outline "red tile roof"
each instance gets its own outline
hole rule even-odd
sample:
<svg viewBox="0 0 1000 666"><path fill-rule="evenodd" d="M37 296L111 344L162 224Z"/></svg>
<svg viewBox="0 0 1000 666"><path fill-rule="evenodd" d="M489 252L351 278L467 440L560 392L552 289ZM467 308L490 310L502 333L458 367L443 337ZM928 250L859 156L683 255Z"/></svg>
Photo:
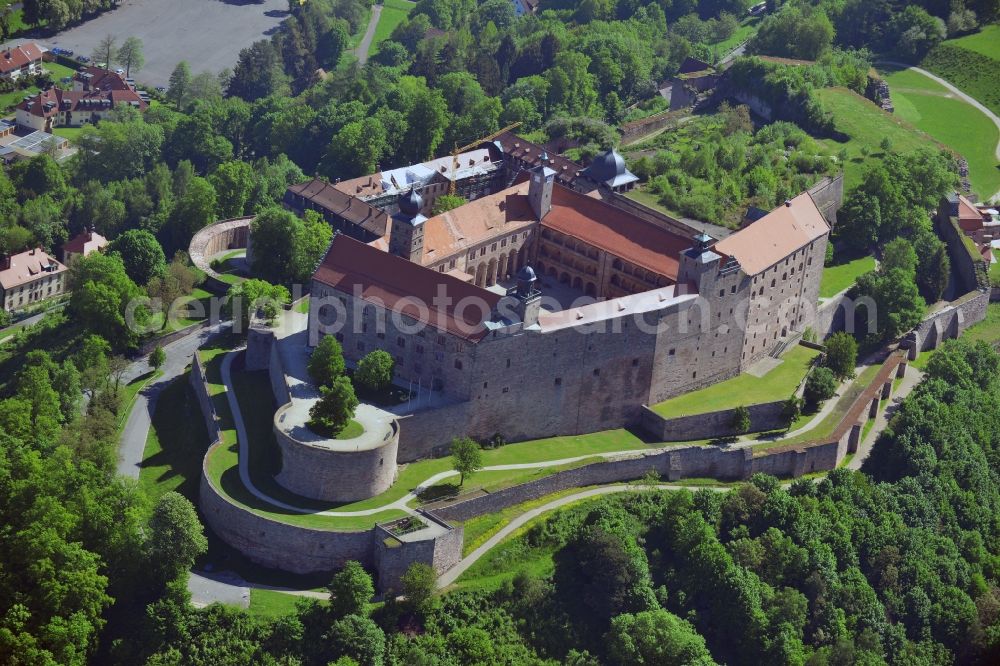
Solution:
<svg viewBox="0 0 1000 666"><path fill-rule="evenodd" d="M314 179L303 183L287 187L288 193L297 196L301 196L315 205L345 220L362 228L375 236L382 236L386 233L388 217L385 212L368 204L363 201L345 193L336 186L318 179Z"/></svg>
<svg viewBox="0 0 1000 666"><path fill-rule="evenodd" d="M88 66L78 71L74 76L74 80L82 84L85 90L94 89L110 91L113 90L134 90L133 86L128 83L123 75L116 72L93 66Z"/></svg>
<svg viewBox="0 0 1000 666"><path fill-rule="evenodd" d="M829 232L829 226L810 195L802 193L748 226L715 244L713 249L724 256L735 257L746 275L756 275Z"/></svg>
<svg viewBox="0 0 1000 666"><path fill-rule="evenodd" d="M693 244L691 239L678 235L647 222L603 201L556 184L553 188L552 208L542 221L542 225L606 251L626 261L675 281L678 273L678 255Z"/></svg>
<svg viewBox="0 0 1000 666"><path fill-rule="evenodd" d="M531 167L538 165L542 154L547 152L543 146L526 140L508 131L496 138L492 143L481 144L487 147L491 145L498 146L503 154L522 161ZM567 186L572 186L582 169L580 165L558 154L548 153L549 160L548 166L557 172L556 181Z"/></svg>
<svg viewBox="0 0 1000 666"><path fill-rule="evenodd" d="M148 106L133 89L117 90L65 91L56 87L41 91L29 99L21 101L17 106L18 110L23 110L35 116L45 118L54 116L61 112L82 112L107 110L121 104L131 104L143 112Z"/></svg>
<svg viewBox="0 0 1000 666"><path fill-rule="evenodd" d="M63 245L62 250L64 259L68 254L81 254L86 256L107 246L108 242L106 238L95 232L85 230L78 234Z"/></svg>
<svg viewBox="0 0 1000 666"><path fill-rule="evenodd" d="M7 74L25 67L32 62L37 62L41 61L43 52L39 46L33 43L26 43L0 52L0 73Z"/></svg>
<svg viewBox="0 0 1000 666"><path fill-rule="evenodd" d="M487 331L484 325L500 299L499 295L446 274L437 272L355 240L343 234L336 234L327 253L313 277L317 281L353 297L359 290L361 299L395 312L399 312L439 330L473 341L481 339ZM439 302L439 293L447 298L445 303Z"/></svg>
<svg viewBox="0 0 1000 666"><path fill-rule="evenodd" d="M40 249L34 249L10 256L9 267L0 271L0 287L7 290L27 284L47 275L55 275L67 270L66 266L57 261Z"/></svg>

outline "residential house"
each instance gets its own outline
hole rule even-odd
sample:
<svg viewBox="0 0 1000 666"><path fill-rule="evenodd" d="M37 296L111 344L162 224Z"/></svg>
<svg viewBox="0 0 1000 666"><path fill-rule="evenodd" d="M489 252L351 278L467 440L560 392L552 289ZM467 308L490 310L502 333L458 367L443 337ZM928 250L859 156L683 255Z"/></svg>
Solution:
<svg viewBox="0 0 1000 666"><path fill-rule="evenodd" d="M36 248L14 255L0 255L0 302L6 311L13 312L60 296L67 291L67 267L40 249Z"/></svg>
<svg viewBox="0 0 1000 666"><path fill-rule="evenodd" d="M44 50L35 43L25 43L0 52L0 79L15 81L23 77L37 74L42 71L41 63Z"/></svg>
<svg viewBox="0 0 1000 666"><path fill-rule="evenodd" d="M16 108L16 124L39 131L51 132L54 127L70 127L96 123L110 116L116 107L127 104L144 112L149 106L132 83L119 74L94 67L88 67L74 75L72 90L65 90L55 87L51 87L23 100Z"/></svg>
<svg viewBox="0 0 1000 666"><path fill-rule="evenodd" d="M108 246L108 240L96 232L92 226L77 235L62 246L62 262L68 266L77 257L85 257L94 252L102 251Z"/></svg>

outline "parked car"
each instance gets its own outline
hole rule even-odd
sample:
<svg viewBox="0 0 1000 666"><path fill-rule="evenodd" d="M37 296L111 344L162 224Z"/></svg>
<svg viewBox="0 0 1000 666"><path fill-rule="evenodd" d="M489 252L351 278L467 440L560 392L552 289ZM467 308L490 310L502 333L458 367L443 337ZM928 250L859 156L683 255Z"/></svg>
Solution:
<svg viewBox="0 0 1000 666"><path fill-rule="evenodd" d="M64 49L57 47L53 47L51 50L52 53L56 55L67 55Z"/></svg>
<svg viewBox="0 0 1000 666"><path fill-rule="evenodd" d="M118 68L115 70L117 74L125 76L125 70L122 68Z"/></svg>
<svg viewBox="0 0 1000 666"><path fill-rule="evenodd" d="M65 84L71 83L72 81L72 77L68 76L64 76L66 77L62 77L61 82Z"/></svg>
<svg viewBox="0 0 1000 666"><path fill-rule="evenodd" d="M156 86L155 90L161 93L165 93L167 90L168 89L164 86Z"/></svg>
<svg viewBox="0 0 1000 666"><path fill-rule="evenodd" d="M86 56L82 55L81 55L77 57L77 60L82 63L88 63L90 60L90 58Z"/></svg>

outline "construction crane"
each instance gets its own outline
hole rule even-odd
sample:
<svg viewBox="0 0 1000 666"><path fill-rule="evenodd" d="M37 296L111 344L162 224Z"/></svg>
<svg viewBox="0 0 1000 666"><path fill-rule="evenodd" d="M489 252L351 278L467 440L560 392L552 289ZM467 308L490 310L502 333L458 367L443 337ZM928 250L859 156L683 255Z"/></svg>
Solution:
<svg viewBox="0 0 1000 666"><path fill-rule="evenodd" d="M518 127L522 124L520 121L509 125L493 133L478 139L472 143L461 147L454 148L452 155L452 168L449 186L449 195L454 195L456 190L457 171L459 166L458 156L461 152L472 149L483 143L494 139L506 132Z"/></svg>

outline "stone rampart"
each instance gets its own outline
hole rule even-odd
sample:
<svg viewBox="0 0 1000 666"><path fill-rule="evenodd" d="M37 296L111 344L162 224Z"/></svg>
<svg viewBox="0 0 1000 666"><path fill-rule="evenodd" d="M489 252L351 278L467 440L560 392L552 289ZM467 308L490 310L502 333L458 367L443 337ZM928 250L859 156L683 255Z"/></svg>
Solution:
<svg viewBox="0 0 1000 666"><path fill-rule="evenodd" d="M990 298L990 291L972 291L929 314L907 337L915 343L915 351L924 351L937 348L944 340L957 338L969 327L985 318Z"/></svg>
<svg viewBox="0 0 1000 666"><path fill-rule="evenodd" d="M249 216L220 221L203 228L195 234L190 243L188 252L194 266L206 274L205 288L210 291L221 294L228 291L229 286L210 265L209 258L223 251L247 248L247 263L251 261L250 234L250 226L254 216Z"/></svg>
<svg viewBox="0 0 1000 666"><path fill-rule="evenodd" d="M958 225L956 218L947 215L947 211L941 210L935 218L938 234L946 244L951 262L953 275L959 280L962 291L985 290L989 288L988 266L977 250L975 243L964 234Z"/></svg>
<svg viewBox="0 0 1000 666"><path fill-rule="evenodd" d="M199 355L194 353L189 378L189 382L193 389L199 404L206 426L210 443L219 442L221 436L218 419L213 402L209 393L203 367Z"/></svg>
<svg viewBox="0 0 1000 666"><path fill-rule="evenodd" d="M832 228L836 226L837 219L836 215L842 204L844 192L843 173L830 177L824 177L808 190L808 192Z"/></svg>
<svg viewBox="0 0 1000 666"><path fill-rule="evenodd" d="M734 428L735 408L700 414L671 418L664 418L644 405L640 424L643 429L659 441L685 441L729 436L741 434ZM783 417L785 401L746 405L751 421L751 432L760 432L784 428L788 421Z"/></svg>
<svg viewBox="0 0 1000 666"><path fill-rule="evenodd" d="M232 502L215 487L204 469L200 484L200 507L206 523L223 541L240 551L252 561L263 566L302 574L329 571L342 567L348 560L356 560L370 568L374 566L373 547L373 531L369 529L358 531L331 531L292 525L266 518ZM209 448L205 461L215 448Z"/></svg>
<svg viewBox="0 0 1000 666"><path fill-rule="evenodd" d="M384 592L402 592L402 577L410 566L415 563L424 563L430 565L439 576L460 561L462 554L464 530L461 526L452 527L430 512L420 511L421 517L435 529L444 531L438 536L431 539L409 540L405 537L397 538L383 525L376 526L374 537L374 554L378 576L378 588Z"/></svg>
<svg viewBox="0 0 1000 666"><path fill-rule="evenodd" d="M286 404L276 410L273 430L281 455L282 463L281 472L274 478L278 483L292 492L306 497L333 502L350 502L371 498L388 490L395 479L399 431L398 426L393 420L380 445L368 448L349 449L351 440L327 440L329 445L297 441L282 422L290 405Z"/></svg>

